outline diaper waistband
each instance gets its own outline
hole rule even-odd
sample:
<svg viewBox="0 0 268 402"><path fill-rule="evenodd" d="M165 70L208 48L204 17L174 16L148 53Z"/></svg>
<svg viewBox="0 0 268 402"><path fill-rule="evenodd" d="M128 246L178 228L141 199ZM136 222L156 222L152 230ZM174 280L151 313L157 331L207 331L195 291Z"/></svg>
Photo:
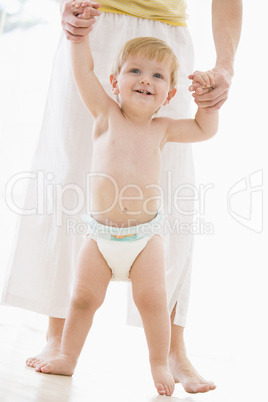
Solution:
<svg viewBox="0 0 268 402"><path fill-rule="evenodd" d="M107 226L102 224L98 222L90 214L84 214L81 216L83 220L87 225L89 230L89 235L96 235L108 240L117 241L132 241L140 239L146 236L161 235L162 231L162 214L158 212L156 216L150 221L146 223L128 227L121 227Z"/></svg>

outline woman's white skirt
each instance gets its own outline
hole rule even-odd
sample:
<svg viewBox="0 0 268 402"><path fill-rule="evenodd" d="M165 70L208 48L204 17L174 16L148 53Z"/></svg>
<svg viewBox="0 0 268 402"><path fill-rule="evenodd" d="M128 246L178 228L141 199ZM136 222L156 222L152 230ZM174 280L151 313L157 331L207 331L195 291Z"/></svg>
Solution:
<svg viewBox="0 0 268 402"><path fill-rule="evenodd" d="M20 218L1 303L27 309L54 317L65 318L70 300L76 258L86 229L80 217L89 209L90 197L89 179L92 147L91 136L93 121L81 101L73 80L70 68L69 43L62 34L56 56L39 141L35 155L26 195L23 214ZM177 325L185 326L186 316L189 298L193 237L190 232L193 215L194 191L193 192L194 174L191 145L171 143L166 145L163 151L163 163L161 187L163 196L160 207L165 213L164 226L166 262L166 282L170 313L177 303L175 321ZM137 36L155 36L167 42L174 50L179 60L180 67L178 92L169 105L162 108L159 114L177 118L190 118L191 96L188 90L189 82L187 77L193 70L193 53L192 42L187 28L171 26L157 21L142 19L120 14L102 13L89 36L95 63L95 70L97 75L107 92L112 96L109 85L109 73L115 55L125 41ZM142 322L130 296L128 323L138 325Z"/></svg>

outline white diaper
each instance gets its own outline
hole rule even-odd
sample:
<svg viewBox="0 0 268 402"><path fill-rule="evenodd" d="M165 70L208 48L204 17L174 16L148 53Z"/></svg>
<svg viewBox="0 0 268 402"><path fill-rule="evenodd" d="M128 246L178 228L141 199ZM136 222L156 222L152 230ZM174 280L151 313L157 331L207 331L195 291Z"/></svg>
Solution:
<svg viewBox="0 0 268 402"><path fill-rule="evenodd" d="M161 235L162 231L161 225L162 215L158 213L154 219L147 223L135 226L125 228L121 228L102 225L95 220L89 213L82 216L83 220L87 223L89 231L86 236L95 240L101 253L106 261L112 272L112 280L119 281L130 281L129 275L131 268L135 260L140 253L146 246L150 239L155 235Z"/></svg>

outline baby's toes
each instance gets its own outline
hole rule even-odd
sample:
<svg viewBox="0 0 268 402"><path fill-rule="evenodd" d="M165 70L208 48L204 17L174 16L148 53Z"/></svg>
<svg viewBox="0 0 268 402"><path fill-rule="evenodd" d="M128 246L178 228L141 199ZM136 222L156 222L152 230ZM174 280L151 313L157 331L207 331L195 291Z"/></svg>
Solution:
<svg viewBox="0 0 268 402"><path fill-rule="evenodd" d="M32 368L37 367L35 366L39 364L42 363L42 360L38 359L34 359L33 361L32 359L31 366L32 367L34 367Z"/></svg>
<svg viewBox="0 0 268 402"><path fill-rule="evenodd" d="M35 359L33 358L28 358L26 361L26 365L29 367L31 367L31 366Z"/></svg>
<svg viewBox="0 0 268 402"><path fill-rule="evenodd" d="M166 395L169 396L171 396L173 394L175 386L174 385L174 384L167 386L167 391Z"/></svg>
<svg viewBox="0 0 268 402"><path fill-rule="evenodd" d="M164 386L165 390L165 395L167 396L171 396L171 392L169 386L167 385Z"/></svg>
<svg viewBox="0 0 268 402"><path fill-rule="evenodd" d="M156 384L156 388L158 393L160 394L158 395L165 395L166 392L164 386L161 384Z"/></svg>
<svg viewBox="0 0 268 402"><path fill-rule="evenodd" d="M51 365L47 364L41 367L41 372L44 373L50 373L52 368Z"/></svg>
<svg viewBox="0 0 268 402"><path fill-rule="evenodd" d="M44 362L38 362L40 363L36 363L34 367L35 369L35 371L40 372L41 372L42 367L43 367L47 364Z"/></svg>
<svg viewBox="0 0 268 402"><path fill-rule="evenodd" d="M166 393L165 387L161 384L156 384L156 388L159 394L161 395L165 395Z"/></svg>

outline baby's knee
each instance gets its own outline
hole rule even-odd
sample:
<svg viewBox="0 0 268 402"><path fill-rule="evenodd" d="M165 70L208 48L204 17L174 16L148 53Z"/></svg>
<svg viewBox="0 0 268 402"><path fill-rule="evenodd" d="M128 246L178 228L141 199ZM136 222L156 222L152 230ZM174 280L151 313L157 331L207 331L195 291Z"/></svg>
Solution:
<svg viewBox="0 0 268 402"><path fill-rule="evenodd" d="M103 298L99 293L92 291L75 290L73 294L71 303L73 308L83 310L91 310L96 311L102 304L104 300L104 296Z"/></svg>

